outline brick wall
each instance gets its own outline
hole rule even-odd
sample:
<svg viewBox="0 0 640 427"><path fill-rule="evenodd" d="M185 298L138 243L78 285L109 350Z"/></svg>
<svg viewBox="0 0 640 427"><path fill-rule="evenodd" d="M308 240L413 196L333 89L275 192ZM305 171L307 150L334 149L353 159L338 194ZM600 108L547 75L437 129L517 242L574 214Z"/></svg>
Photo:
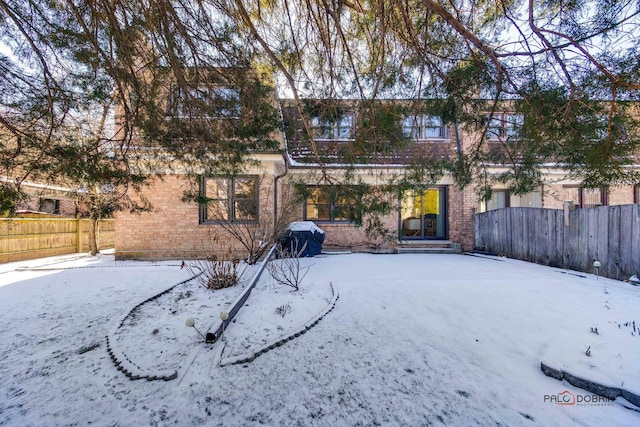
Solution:
<svg viewBox="0 0 640 427"><path fill-rule="evenodd" d="M448 212L449 240L461 244L464 250L473 250L473 214L478 208L478 198L471 187L461 191L454 185L449 185L448 190ZM318 226L325 231L324 247L332 249L368 250L376 243L381 243L381 240L371 241L367 238L364 227L359 227L351 223L339 223L317 222ZM381 247L386 248L397 247L398 215L398 201L394 199L391 212L382 218L383 226L394 233L397 238L383 243ZM438 243L437 239L424 242ZM300 209L300 217L302 217L302 209Z"/></svg>
<svg viewBox="0 0 640 427"><path fill-rule="evenodd" d="M67 217L75 217L77 213L77 209L75 200L67 198L61 197L55 194L28 194L27 197L20 201L15 208L18 210L26 210L36 212L42 211L41 200L44 199L57 200L59 211L57 214Z"/></svg>
<svg viewBox="0 0 640 427"><path fill-rule="evenodd" d="M448 187L449 201L449 239L453 242L461 243L463 250L472 250L474 245L473 226L473 214L479 209L479 199L472 187L468 187L463 190L458 189L457 185L451 185Z"/></svg>
<svg viewBox="0 0 640 427"><path fill-rule="evenodd" d="M183 193L189 187L185 177L172 175L156 181L145 190L145 195L153 205L153 211L136 214L121 212L117 214L115 246L117 259L129 258L157 260L162 259L186 259L202 257L212 252L221 257L229 250L236 256L243 257L247 254L236 238L232 236L218 224L199 224L199 210L196 202L182 202ZM473 188L459 189L454 185L448 185L448 214L449 240L461 244L464 250L473 250L473 214L479 209L479 200ZM369 249L381 240L373 242L367 238L364 227L358 227L350 223L319 223L319 227L325 231L325 247L358 250ZM261 180L260 195L260 214L268 221L273 221L273 188L274 176L267 175ZM609 196L609 204L627 204L633 201L632 185L613 188ZM544 207L562 209L562 184L545 187L548 192L554 192L558 197L545 196ZM394 200L392 212L382 218L384 226L389 230L397 233L398 223L398 203ZM292 216L292 220L302 220L302 205L300 202ZM383 248L396 247L398 242L394 239L383 244ZM218 245L212 246L211 239L218 239Z"/></svg>
<svg viewBox="0 0 640 427"><path fill-rule="evenodd" d="M626 186L619 186L610 188L608 197L609 205L615 205L632 204L634 203L633 190L633 185L628 185Z"/></svg>
<svg viewBox="0 0 640 427"><path fill-rule="evenodd" d="M578 184L569 186L557 183L545 185L545 191L543 207L554 209L563 209L564 200L573 200L576 205L579 201L578 197L579 191ZM633 191L633 185L624 185L610 188L608 195L608 204L613 205L634 204Z"/></svg>
<svg viewBox="0 0 640 427"><path fill-rule="evenodd" d="M150 260L173 259L186 259L201 258L210 254L225 256L227 251L231 251L232 256L241 257L247 256L247 252L238 241L218 224L199 224L199 206L194 202L185 202L181 200L189 184L186 177L170 175L154 181L143 193L153 205L153 211L134 214L127 212L119 212L116 216L116 230L115 249L117 259L146 259ZM265 215L272 210L273 198L272 188L273 176L262 181L259 192L260 202L260 213Z"/></svg>

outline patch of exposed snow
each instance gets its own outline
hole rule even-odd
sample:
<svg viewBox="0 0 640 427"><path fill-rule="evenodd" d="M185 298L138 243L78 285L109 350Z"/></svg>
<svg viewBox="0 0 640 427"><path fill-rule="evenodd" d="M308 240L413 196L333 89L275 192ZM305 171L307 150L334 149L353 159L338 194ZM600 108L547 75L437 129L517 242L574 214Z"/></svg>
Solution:
<svg viewBox="0 0 640 427"><path fill-rule="evenodd" d="M266 276L226 332L227 340L207 346L193 329L185 327L185 317L196 318L196 327L210 325L235 297L216 292L206 297L185 285L141 306L139 316L119 338L118 348L142 371L170 372L178 367L178 379L166 382L131 381L112 364L104 337L122 322L135 306L189 277L177 262L115 262L111 256L61 260L41 260L4 265L0 279L0 425L259 425L410 425L431 424L464 425L621 426L640 425L640 414L615 402L601 405L561 406L544 399L567 390L577 395L585 391L545 376L540 369L541 360L577 375L580 368L589 380L600 375L614 385L630 390L638 390L640 341L629 322L639 323L640 287L592 275L559 274L557 269L501 258L504 262L458 255L381 255L353 254L300 260L312 264L298 296L283 289L274 289ZM328 283L334 283L341 293L339 302L313 329L247 363L218 368L220 360L242 348L244 342L269 344L280 337L270 331L282 332L285 336L321 313L330 298ZM283 318L275 314L276 308L291 301L291 309Z"/></svg>
<svg viewBox="0 0 640 427"><path fill-rule="evenodd" d="M320 228L312 221L295 221L297 222L292 222L288 225L288 229L292 231L300 231L317 232L324 235L324 231Z"/></svg>

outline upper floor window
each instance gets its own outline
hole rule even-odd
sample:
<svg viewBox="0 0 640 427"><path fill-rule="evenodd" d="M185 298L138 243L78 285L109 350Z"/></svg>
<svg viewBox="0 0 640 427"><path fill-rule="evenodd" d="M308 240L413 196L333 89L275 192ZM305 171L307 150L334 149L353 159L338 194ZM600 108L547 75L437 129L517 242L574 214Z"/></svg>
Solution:
<svg viewBox="0 0 640 427"><path fill-rule="evenodd" d="M354 203L350 201L348 197L340 194L336 191L332 191L332 187L313 187L309 189L309 195L306 199L304 213L304 219L309 220L333 222L340 222L351 221L354 216Z"/></svg>
<svg viewBox="0 0 640 427"><path fill-rule="evenodd" d="M176 88L169 101L168 114L178 118L238 118L240 115L240 94L239 90L225 86L211 85L200 85L196 87Z"/></svg>
<svg viewBox="0 0 640 427"><path fill-rule="evenodd" d="M606 140L610 138L613 141L617 143L629 142L629 136L624 122L618 117L614 117L611 119L605 115L598 115L594 117L581 117L582 124L587 130L592 132L590 135L589 139L594 140Z"/></svg>
<svg viewBox="0 0 640 427"><path fill-rule="evenodd" d="M201 222L239 221L250 222L254 222L258 220L258 208L259 204L258 193L258 181L257 177L236 177L234 178L208 177L203 179L201 187L201 195L206 202L201 207Z"/></svg>
<svg viewBox="0 0 640 427"><path fill-rule="evenodd" d="M346 114L334 119L328 118L313 117L311 123L313 134L315 139L324 140L348 140L353 139L354 129L354 117L350 114Z"/></svg>
<svg viewBox="0 0 640 427"><path fill-rule="evenodd" d="M403 118L403 134L410 139L418 140L441 139L450 139L449 128L443 124L441 118L436 116L422 115L413 115Z"/></svg>
<svg viewBox="0 0 640 427"><path fill-rule="evenodd" d="M517 138L524 122L524 119L522 115L514 114L494 114L491 118L487 117L488 123L487 134L487 138L492 141L496 141L509 140Z"/></svg>

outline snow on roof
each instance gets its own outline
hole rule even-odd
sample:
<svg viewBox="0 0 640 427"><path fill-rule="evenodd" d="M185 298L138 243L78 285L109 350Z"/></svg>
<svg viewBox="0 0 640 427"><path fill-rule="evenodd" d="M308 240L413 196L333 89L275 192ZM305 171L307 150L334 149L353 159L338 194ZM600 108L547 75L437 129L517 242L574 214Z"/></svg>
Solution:
<svg viewBox="0 0 640 427"><path fill-rule="evenodd" d="M319 233L324 234L324 231L317 226L314 222L310 221L296 221L298 222L293 222L289 224L288 229L292 231L307 231L314 232L314 231Z"/></svg>

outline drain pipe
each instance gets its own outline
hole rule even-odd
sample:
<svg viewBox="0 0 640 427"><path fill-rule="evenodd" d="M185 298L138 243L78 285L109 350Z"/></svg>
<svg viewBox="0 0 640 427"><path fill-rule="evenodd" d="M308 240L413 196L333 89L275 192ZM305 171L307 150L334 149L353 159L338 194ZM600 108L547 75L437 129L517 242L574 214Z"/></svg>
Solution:
<svg viewBox="0 0 640 427"><path fill-rule="evenodd" d="M278 183L281 178L285 177L288 173L289 164L288 149L288 143L286 135L283 127L281 130L285 149L285 151L282 156L283 157L285 170L282 174L278 175L274 178L274 212L273 216L274 228L277 226L278 214ZM278 101L278 106L280 117L280 122L284 125L284 119L281 105Z"/></svg>
<svg viewBox="0 0 640 427"><path fill-rule="evenodd" d="M285 169L282 174L278 175L274 178L274 216L273 214L274 227L278 226L277 225L278 217L278 184L280 179L285 177L288 173L288 160L286 154L283 155Z"/></svg>

